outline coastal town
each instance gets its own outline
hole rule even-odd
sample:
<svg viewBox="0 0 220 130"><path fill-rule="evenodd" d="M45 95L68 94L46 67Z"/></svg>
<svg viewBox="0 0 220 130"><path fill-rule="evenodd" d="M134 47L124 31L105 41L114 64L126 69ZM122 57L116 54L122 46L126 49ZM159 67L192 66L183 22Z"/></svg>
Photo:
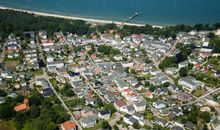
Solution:
<svg viewBox="0 0 220 130"><path fill-rule="evenodd" d="M110 23L97 23L95 22L85 23L81 21L60 21L56 19L40 17L36 15L20 14L23 18L27 17L28 24L30 18L41 19L39 24L38 22L30 24L24 29L20 25L6 24L0 21L0 34L0 129L5 130L220 130L220 25L212 30L209 26L199 24L192 27L181 25L174 27L154 27L147 25L140 27ZM15 14L12 13L10 16L14 18ZM18 19L17 23L24 24ZM38 29L29 29L30 26ZM43 26L48 24L48 29ZM58 28L55 22L59 23Z"/></svg>

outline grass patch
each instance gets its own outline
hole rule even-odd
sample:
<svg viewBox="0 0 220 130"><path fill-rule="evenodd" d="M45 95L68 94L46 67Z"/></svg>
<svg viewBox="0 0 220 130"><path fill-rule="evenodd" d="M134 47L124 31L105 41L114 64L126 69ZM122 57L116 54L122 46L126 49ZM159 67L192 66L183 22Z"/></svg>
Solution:
<svg viewBox="0 0 220 130"><path fill-rule="evenodd" d="M101 128L102 128L102 122L103 124L104 120L99 120L98 122L94 127L90 128L84 128L84 130L97 130Z"/></svg>
<svg viewBox="0 0 220 130"><path fill-rule="evenodd" d="M201 87L198 88L191 93L196 97L199 97L203 95L205 93L205 89Z"/></svg>
<svg viewBox="0 0 220 130"><path fill-rule="evenodd" d="M12 120L8 120L10 121L0 121L0 130L16 130L16 129Z"/></svg>
<svg viewBox="0 0 220 130"><path fill-rule="evenodd" d="M212 72L210 71L209 71L205 73L199 72L195 73L197 79L205 83L211 87L215 87L220 85L220 79L216 78L212 76Z"/></svg>
<svg viewBox="0 0 220 130"><path fill-rule="evenodd" d="M32 70L34 71L30 70L29 70L23 73L26 73L34 75L42 75L43 73L44 72L40 69L36 70Z"/></svg>
<svg viewBox="0 0 220 130"><path fill-rule="evenodd" d="M14 61L5 61L5 67L10 70L16 70L16 68L19 64L19 63L18 59L16 62L16 60Z"/></svg>

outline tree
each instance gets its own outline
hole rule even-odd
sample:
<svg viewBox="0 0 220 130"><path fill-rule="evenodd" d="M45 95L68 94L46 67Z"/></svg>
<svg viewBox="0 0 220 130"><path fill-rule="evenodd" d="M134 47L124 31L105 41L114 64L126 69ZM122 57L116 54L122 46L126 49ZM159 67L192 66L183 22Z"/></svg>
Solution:
<svg viewBox="0 0 220 130"><path fill-rule="evenodd" d="M129 67L127 67L123 70L127 73L129 73Z"/></svg>
<svg viewBox="0 0 220 130"><path fill-rule="evenodd" d="M163 87L169 87L170 83L171 82L165 82L163 85Z"/></svg>
<svg viewBox="0 0 220 130"><path fill-rule="evenodd" d="M205 121L207 123L209 123L211 119L211 116L209 112L205 111L206 112L201 112L199 116L199 117Z"/></svg>
<svg viewBox="0 0 220 130"><path fill-rule="evenodd" d="M42 104L43 100L43 99L42 95L36 90L34 90L33 89L32 94L30 98L29 97L30 105L34 105L38 106Z"/></svg>
<svg viewBox="0 0 220 130"><path fill-rule="evenodd" d="M97 106L100 108L104 106L102 100L98 97L96 97L95 101Z"/></svg>
<svg viewBox="0 0 220 130"><path fill-rule="evenodd" d="M71 85L67 83L66 83L61 91L62 95L69 97L75 96L75 94L73 90L72 89Z"/></svg>
<svg viewBox="0 0 220 130"><path fill-rule="evenodd" d="M11 104L5 103L3 104L1 104L0 107L0 119L4 119L3 120L12 118L13 116L14 118L14 114L15 114L12 106L9 105Z"/></svg>
<svg viewBox="0 0 220 130"><path fill-rule="evenodd" d="M212 32L210 32L207 36L208 38L213 39L215 36L216 35Z"/></svg>
<svg viewBox="0 0 220 130"><path fill-rule="evenodd" d="M46 130L56 130L57 127L55 123L53 122L51 122L46 126Z"/></svg>
<svg viewBox="0 0 220 130"><path fill-rule="evenodd" d="M166 58L160 63L159 68L162 69L169 67L173 67L177 66L177 61L175 57L168 57Z"/></svg>
<svg viewBox="0 0 220 130"><path fill-rule="evenodd" d="M179 73L180 76L183 77L187 76L187 69L185 68L180 68Z"/></svg>
<svg viewBox="0 0 220 130"><path fill-rule="evenodd" d="M102 128L105 129L111 129L111 127L107 121L103 121L105 122L102 122Z"/></svg>
<svg viewBox="0 0 220 130"><path fill-rule="evenodd" d="M29 111L31 118L37 118L40 114L40 108L38 106L34 105L32 105L30 111Z"/></svg>
<svg viewBox="0 0 220 130"><path fill-rule="evenodd" d="M153 92L156 90L156 87L152 85L149 87L149 89L152 93Z"/></svg>
<svg viewBox="0 0 220 130"><path fill-rule="evenodd" d="M185 117L182 117L180 118L181 122L182 123L184 124L187 123L187 119Z"/></svg>
<svg viewBox="0 0 220 130"><path fill-rule="evenodd" d="M8 94L4 92L6 91L3 91L1 88L0 91L0 97L3 97L7 95Z"/></svg>
<svg viewBox="0 0 220 130"><path fill-rule="evenodd" d="M215 38L210 41L210 45L213 46L213 52L216 53L220 53L220 39L219 38Z"/></svg>
<svg viewBox="0 0 220 130"><path fill-rule="evenodd" d="M113 126L114 130L119 130L118 126L116 124Z"/></svg>
<svg viewBox="0 0 220 130"><path fill-rule="evenodd" d="M136 129L140 129L140 125L137 123L133 123L133 127Z"/></svg>
<svg viewBox="0 0 220 130"><path fill-rule="evenodd" d="M113 104L111 103L106 104L104 105L104 109L106 109L110 111L111 113L115 113L116 111L116 110Z"/></svg>
<svg viewBox="0 0 220 130"><path fill-rule="evenodd" d="M22 129L24 124L26 120L26 114L28 113L16 113L15 119L14 120L15 126L18 130Z"/></svg>

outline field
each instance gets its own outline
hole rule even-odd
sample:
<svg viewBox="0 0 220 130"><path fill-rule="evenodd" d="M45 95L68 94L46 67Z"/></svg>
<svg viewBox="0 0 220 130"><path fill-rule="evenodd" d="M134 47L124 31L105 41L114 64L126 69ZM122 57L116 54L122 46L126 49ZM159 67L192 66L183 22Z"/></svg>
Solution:
<svg viewBox="0 0 220 130"><path fill-rule="evenodd" d="M14 127L13 121L0 121L0 130L16 130L15 125Z"/></svg>
<svg viewBox="0 0 220 130"><path fill-rule="evenodd" d="M205 93L205 89L201 87L199 88L198 88L194 91L192 93L195 97L199 97L203 95Z"/></svg>
<svg viewBox="0 0 220 130"><path fill-rule="evenodd" d="M19 64L19 61L5 61L5 68L9 69L10 70L16 70L16 66L20 65Z"/></svg>

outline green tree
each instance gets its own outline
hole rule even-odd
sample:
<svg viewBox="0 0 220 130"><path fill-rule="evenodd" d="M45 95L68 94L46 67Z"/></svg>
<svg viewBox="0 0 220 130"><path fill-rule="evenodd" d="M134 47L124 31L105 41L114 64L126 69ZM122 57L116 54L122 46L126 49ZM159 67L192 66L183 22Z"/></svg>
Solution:
<svg viewBox="0 0 220 130"><path fill-rule="evenodd" d="M185 68L180 68L179 73L180 76L183 77L187 76L187 69Z"/></svg>
<svg viewBox="0 0 220 130"><path fill-rule="evenodd" d="M138 123L134 123L133 126L135 129L140 129L140 125Z"/></svg>
<svg viewBox="0 0 220 130"><path fill-rule="evenodd" d="M29 111L31 118L37 118L40 114L40 108L38 106L34 105L32 105L30 111Z"/></svg>
<svg viewBox="0 0 220 130"><path fill-rule="evenodd" d="M163 85L163 87L169 87L170 83L171 82L165 82Z"/></svg>
<svg viewBox="0 0 220 130"><path fill-rule="evenodd" d="M15 114L12 106L9 105L11 104L5 103L3 104L1 104L0 107L0 119L4 119L3 120L12 118L12 116L13 118Z"/></svg>
<svg viewBox="0 0 220 130"><path fill-rule="evenodd" d="M7 95L8 94L4 92L6 91L3 91L1 88L0 91L0 97L3 97Z"/></svg>
<svg viewBox="0 0 220 130"><path fill-rule="evenodd" d="M206 112L201 112L199 116L199 117L205 121L207 123L209 123L211 119L211 116L209 112L205 111Z"/></svg>
<svg viewBox="0 0 220 130"><path fill-rule="evenodd" d="M175 57L168 57L166 58L160 63L159 68L162 69L169 67L176 67L177 65L177 61Z"/></svg>
<svg viewBox="0 0 220 130"><path fill-rule="evenodd" d="M103 102L102 101L99 97L96 97L95 101L97 106L100 108L104 106Z"/></svg>
<svg viewBox="0 0 220 130"><path fill-rule="evenodd" d="M51 122L46 126L46 130L56 130L57 128L56 124L53 122Z"/></svg>
<svg viewBox="0 0 220 130"><path fill-rule="evenodd" d="M61 91L62 95L69 97L75 96L75 94L73 90L72 89L71 85L67 83L66 83Z"/></svg>
<svg viewBox="0 0 220 130"><path fill-rule="evenodd" d="M104 105L104 109L106 109L110 111L111 113L115 113L116 111L116 110L113 104L111 103L106 104Z"/></svg>
<svg viewBox="0 0 220 130"><path fill-rule="evenodd" d="M119 130L118 126L116 125L113 126L114 130Z"/></svg>
<svg viewBox="0 0 220 130"><path fill-rule="evenodd" d="M34 105L38 106L42 104L43 100L43 99L42 95L36 90L34 90L33 89L32 94L30 98L29 97L30 105Z"/></svg>
<svg viewBox="0 0 220 130"><path fill-rule="evenodd" d="M102 124L102 128L105 129L111 129L111 127L107 121L103 121Z"/></svg>
<svg viewBox="0 0 220 130"><path fill-rule="evenodd" d="M15 119L14 120L15 126L18 130L22 129L27 117L26 114L28 113L24 112L26 113L16 113Z"/></svg>

